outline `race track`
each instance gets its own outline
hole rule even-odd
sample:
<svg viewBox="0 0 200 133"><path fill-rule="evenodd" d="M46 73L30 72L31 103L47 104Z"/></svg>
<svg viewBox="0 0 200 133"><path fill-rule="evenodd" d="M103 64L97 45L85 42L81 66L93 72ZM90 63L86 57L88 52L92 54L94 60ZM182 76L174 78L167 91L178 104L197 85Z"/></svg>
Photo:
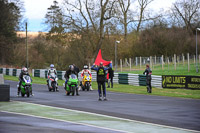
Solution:
<svg viewBox="0 0 200 133"><path fill-rule="evenodd" d="M80 91L80 96L66 96L63 87L59 87L60 91L58 92L49 92L46 85L40 85L34 84L33 87L34 96L29 98L16 97L17 90L16 86L18 82L10 81L5 81L6 84L10 84L11 88L10 89L11 101L19 101L62 108L94 113L95 114L102 114L108 116L150 123L184 129L187 131L200 131L200 100L187 99L181 98L175 98L159 96L127 94L121 93L107 92L108 101L98 101L98 96L97 91L84 92ZM19 127L21 132L25 132L30 129L34 132L38 130L41 133L44 129L48 132L54 132L54 130L58 129L58 132L117 132L117 130L112 130L104 128L95 127L91 127L86 125L75 124L68 122L64 122L52 120L48 120L40 118L35 118L31 116L24 116L19 117L20 114L10 114L6 112L0 112L0 126L5 128L0 128L0 132L12 132L12 129L4 127L9 127L14 123L14 128ZM24 123L22 122L27 119L31 119L32 126L30 127L25 126L26 124L29 125L31 123ZM51 125L58 124L56 128ZM35 124L39 121L42 124ZM138 128L143 128L141 124ZM63 126L67 124L72 126ZM18 119L21 122L17 122ZM40 127L40 129L37 128Z"/></svg>

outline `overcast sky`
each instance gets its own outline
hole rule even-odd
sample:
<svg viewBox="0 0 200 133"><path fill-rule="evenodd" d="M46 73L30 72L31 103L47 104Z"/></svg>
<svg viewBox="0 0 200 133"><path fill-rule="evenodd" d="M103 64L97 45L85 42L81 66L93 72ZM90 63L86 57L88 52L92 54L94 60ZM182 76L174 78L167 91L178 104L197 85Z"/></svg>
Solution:
<svg viewBox="0 0 200 133"><path fill-rule="evenodd" d="M47 8L51 6L49 5L52 5L54 0L22 0L24 1L25 15L25 16L28 20L28 31L44 31L44 25L41 23L44 22L44 18L47 11ZM166 10L170 7L175 0L155 0L149 5L149 9L150 8L156 11L160 10L162 7L165 11ZM62 0L57 0L59 4L59 6L62 2Z"/></svg>

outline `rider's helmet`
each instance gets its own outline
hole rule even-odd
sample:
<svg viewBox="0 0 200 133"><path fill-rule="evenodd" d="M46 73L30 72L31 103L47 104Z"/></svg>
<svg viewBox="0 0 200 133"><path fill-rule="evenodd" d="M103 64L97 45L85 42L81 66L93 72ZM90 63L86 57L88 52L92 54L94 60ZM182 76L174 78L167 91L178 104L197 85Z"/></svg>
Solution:
<svg viewBox="0 0 200 133"><path fill-rule="evenodd" d="M100 62L100 67L103 67L103 62Z"/></svg>
<svg viewBox="0 0 200 133"><path fill-rule="evenodd" d="M23 66L22 71L24 74L28 74L28 70L25 66L24 68Z"/></svg>
<svg viewBox="0 0 200 133"><path fill-rule="evenodd" d="M72 65L70 65L69 68L72 72L74 70L74 66Z"/></svg>
<svg viewBox="0 0 200 133"><path fill-rule="evenodd" d="M54 69L54 65L52 63L50 66L51 70Z"/></svg>
<svg viewBox="0 0 200 133"><path fill-rule="evenodd" d="M86 65L84 65L84 69L88 69L88 66Z"/></svg>

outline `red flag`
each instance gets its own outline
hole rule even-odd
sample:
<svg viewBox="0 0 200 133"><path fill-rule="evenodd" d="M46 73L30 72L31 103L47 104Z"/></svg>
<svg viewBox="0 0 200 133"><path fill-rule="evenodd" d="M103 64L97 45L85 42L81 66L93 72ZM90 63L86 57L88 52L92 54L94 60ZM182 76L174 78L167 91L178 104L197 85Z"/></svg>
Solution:
<svg viewBox="0 0 200 133"><path fill-rule="evenodd" d="M110 61L106 61L102 59L101 49L100 49L97 56L95 61L95 65L99 65L101 61L102 62L103 62L104 67L105 66L107 66L112 62Z"/></svg>

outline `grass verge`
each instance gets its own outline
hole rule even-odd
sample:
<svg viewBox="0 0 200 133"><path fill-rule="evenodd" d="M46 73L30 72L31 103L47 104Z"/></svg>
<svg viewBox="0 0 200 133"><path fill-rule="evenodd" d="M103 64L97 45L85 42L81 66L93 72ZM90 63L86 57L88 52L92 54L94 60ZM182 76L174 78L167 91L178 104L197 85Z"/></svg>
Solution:
<svg viewBox="0 0 200 133"><path fill-rule="evenodd" d="M116 92L126 93L135 94L153 95L161 96L176 97L185 98L200 99L200 90L196 90L178 89L167 89L153 88L152 90L152 94L148 94L146 91L146 87L144 86L136 86L128 85L118 84L114 84L114 88L107 88L107 91ZM46 84L46 79L42 78L34 77L32 77L33 81L33 83L38 84ZM18 77L16 77L12 76L4 75L4 79L7 80L18 81ZM97 83L95 82L92 83L93 89L97 90ZM64 82L63 80L62 80L58 80L58 83L61 87Z"/></svg>

